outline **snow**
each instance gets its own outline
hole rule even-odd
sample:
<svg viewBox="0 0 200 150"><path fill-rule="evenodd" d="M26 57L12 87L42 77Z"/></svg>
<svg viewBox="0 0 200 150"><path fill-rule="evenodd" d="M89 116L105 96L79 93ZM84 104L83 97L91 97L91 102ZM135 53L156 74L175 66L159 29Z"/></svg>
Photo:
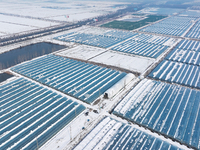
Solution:
<svg viewBox="0 0 200 150"><path fill-rule="evenodd" d="M117 11L119 9L124 8L124 6L118 7L112 7L117 4L123 4L118 2L97 2L75 1L77 2L69 1L58 2L44 1L26 1L21 0L13 2L12 0L0 2L0 36L4 36L6 34L10 34L22 32L40 28L48 27L61 24L62 23L77 22L83 20L90 19Z"/></svg>
<svg viewBox="0 0 200 150"><path fill-rule="evenodd" d="M128 74L114 85L105 92L105 93L109 99L110 98L111 98L119 92L117 91L119 91L132 80L135 78L135 75L134 75L130 73Z"/></svg>
<svg viewBox="0 0 200 150"><path fill-rule="evenodd" d="M119 95L116 97L111 101L109 99L109 103L107 103L106 107L100 111L99 110L99 114L96 114L90 111L90 109L86 110L89 111L89 115L87 116L84 115L86 114L82 114L75 119L75 120L65 127L57 134L50 140L44 145L39 149L55 149L59 150L66 149L71 149L76 144L89 132L94 128L95 124L99 122L104 115L109 115L107 112L108 110L113 108L113 105L116 105L117 101L121 99ZM184 147L186 146L179 146L181 145L176 142L173 142L169 139L165 139L164 137L160 136L155 133L150 132L149 130L145 130L145 129L136 125L132 125L141 130L146 132L151 135L154 135L163 140L177 145L180 147L186 148ZM123 90L124 94L128 91L129 91L130 86L127 90L127 88ZM118 120L119 120L123 122L126 120L121 120L121 119L115 116L112 117L114 117ZM50 89L54 91L56 91L46 86L45 87ZM89 108L94 108L97 106L92 106ZM83 131L82 127L86 127L85 128ZM105 102L106 102L106 100L102 101ZM61 93L59 92L57 91L57 93ZM74 98L71 99L74 100ZM105 142L107 142L106 139ZM89 122L88 120L89 118ZM71 134L71 138L70 136Z"/></svg>
<svg viewBox="0 0 200 150"><path fill-rule="evenodd" d="M4 34L6 33L1 33L0 31L0 36L6 35Z"/></svg>
<svg viewBox="0 0 200 150"><path fill-rule="evenodd" d="M145 71L154 61L155 60L151 58L147 58L138 56L134 56L124 55L124 54L111 51L108 51L91 59L89 61L93 62L100 63L111 66L115 66L121 68L122 68L135 72L141 73Z"/></svg>
<svg viewBox="0 0 200 150"><path fill-rule="evenodd" d="M87 19L93 17L106 14L117 10L124 7L113 7L114 5L119 4L123 4L125 3L115 2L107 2L77 1L64 1L60 2L42 1L28 1L24 2L23 0L20 0L14 3L10 3L10 1L0 3L0 12L14 14L25 16L38 17L46 19L51 19L57 21L79 21L83 19ZM69 16L69 18L68 18L64 16Z"/></svg>
<svg viewBox="0 0 200 150"><path fill-rule="evenodd" d="M10 34L22 32L29 30L37 29L38 28L24 25L14 24L8 23L0 22L0 32L4 33L5 34Z"/></svg>
<svg viewBox="0 0 200 150"><path fill-rule="evenodd" d="M129 100L131 96L132 95L140 89L144 82L146 82L146 79L145 79L141 81L134 89L130 91L128 95L122 100L124 101L122 101L116 106L115 110L119 112L120 110L124 108L124 110L127 110L128 109L128 105L127 108L125 106L126 104ZM141 90L143 90L142 88ZM123 112L122 113L123 115Z"/></svg>
<svg viewBox="0 0 200 150"><path fill-rule="evenodd" d="M133 22L137 22L142 20L148 17L141 16L129 15L125 15L127 16L123 16L123 17L116 20L120 21L124 21Z"/></svg>
<svg viewBox="0 0 200 150"><path fill-rule="evenodd" d="M70 14L70 17L68 18L65 17L65 15L60 16L50 17L50 19L58 20L63 21L76 22L82 20L88 19L90 18L94 18L102 15L106 13L107 12L84 12L82 13L77 13L79 14L73 13L75 14Z"/></svg>
<svg viewBox="0 0 200 150"><path fill-rule="evenodd" d="M127 96L128 97L124 99L126 100L122 103L120 103L116 110L120 110L118 109L121 108L120 113L124 114L126 112L131 108L134 107L138 107L137 106L142 100L145 95L153 85L154 84L149 81L148 81L144 84L146 85L141 87L141 83L144 83L142 82L140 83L140 87L135 93L135 90L131 91ZM134 99L137 98L136 100ZM132 107L130 107L131 105Z"/></svg>
<svg viewBox="0 0 200 150"><path fill-rule="evenodd" d="M115 11L120 8L113 8L113 4L121 4L114 2L97 2L93 8L94 2L87 2L59 1L62 3L43 2L45 1L31 2L26 2L21 0L14 3L10 2L0 2L0 13L9 13L18 15L22 15L18 17L0 14L0 36L4 36L8 34L16 33L59 24L59 21L64 21L69 22L78 21L106 14L112 11ZM53 40L52 38L69 32L76 31L94 34L102 34L110 30L110 29L95 27L84 26L72 30L58 33L28 41L10 45L0 48L0 53L32 43L36 43L40 41L47 41L55 43L68 45L73 48L63 50L54 53L57 55L79 59L86 61L97 63L101 63L108 66L113 66L125 69L134 72L142 73L151 67L155 59L116 52L106 49L83 45ZM87 133L91 131L104 115L110 115L108 112L119 102L140 79L138 78L131 82L131 85L125 87L124 89L117 93L111 93L115 96L107 100L100 97L101 102L97 105L88 105L72 97L68 96L49 87L41 85L64 96L68 97L77 102L84 105L88 108L89 115L81 114L72 122L65 127L42 147L39 149L59 149L57 150L67 149L75 146L71 144L77 144ZM131 124L136 128L165 141L175 144L184 149L188 149L186 147L179 144L150 131L136 125ZM141 99L137 99L137 101L130 101L129 104L118 105L117 109L122 109L122 113L126 110L131 103L139 103ZM162 45L171 46L177 44L177 39L170 39ZM109 132L99 144L96 148L106 143L109 139ZM133 95L137 90L141 93L149 90L144 88L138 89L134 89L128 96ZM24 17L22 16L38 17L45 19L51 19L55 21L47 21ZM8 83L18 77L13 77L0 84L1 85ZM94 113L89 109L98 109L99 114ZM113 116L116 119L127 123L127 121L117 117ZM99 107L105 104L105 108L101 109ZM127 97L125 101L126 103L129 99ZM156 36L150 40L156 39ZM69 14L69 18L65 17ZM115 134L114 130L111 134ZM16 73L15 75L22 76ZM43 7L47 5L49 7ZM28 79L36 83L35 81ZM94 141L94 144L98 141Z"/></svg>
<svg viewBox="0 0 200 150"><path fill-rule="evenodd" d="M139 11L139 13L151 14L155 14L168 15L177 15L178 13L179 12L183 10L183 9L168 8L164 8L152 7L148 7L146 8L145 8Z"/></svg>
<svg viewBox="0 0 200 150"><path fill-rule="evenodd" d="M157 12L159 9L160 8L149 7L147 8L145 8L139 11L140 13L144 13L147 14L152 13L152 14Z"/></svg>
<svg viewBox="0 0 200 150"><path fill-rule="evenodd" d="M46 27L54 25L58 25L58 23L51 22L47 21L40 20L27 18L22 17L18 17L5 15L0 14L0 18L1 18L0 22L2 22L12 24L27 26L39 28L40 27Z"/></svg>
<svg viewBox="0 0 200 150"><path fill-rule="evenodd" d="M94 112L89 112L89 114L90 115L86 116L83 113L80 115L75 119L68 125L65 127L57 134L50 140L41 147L40 150L52 149L61 150L65 149L67 144L68 144L76 138L78 137L78 141L81 136L79 135L83 132L86 132L83 129L84 126L86 130L89 129L89 125L90 127L92 123L93 125L92 119L93 121L96 117L97 119L98 114L92 113Z"/></svg>
<svg viewBox="0 0 200 150"><path fill-rule="evenodd" d="M84 149L93 149L97 150L102 149L106 149L111 148L110 146L113 144L115 145L115 147L112 147L114 149L120 148L116 146L120 146L123 142L124 145L122 146L124 146L129 143L126 143L126 141L131 141L131 137L132 138L134 139L142 130L142 137L139 137L140 141L136 141L132 144L139 143L145 143L145 141L143 141L146 136L154 136L155 138L162 139L163 142L167 142L172 145L177 146L177 148L186 149L190 149L185 146L178 144L169 139L164 138L164 137L145 129L134 124L129 125L127 126L123 124L122 123L118 118L113 119L114 116L111 117L113 118L107 117L100 122L81 142L74 148L75 150ZM124 132L123 133L122 132L125 127L128 127L128 129ZM121 133L123 134L121 135L123 136L118 137L119 133ZM113 143L114 141L114 139L116 143L115 144ZM133 134L130 135L131 131ZM147 134L149 135L144 135ZM128 136L129 134L129 138Z"/></svg>
<svg viewBox="0 0 200 150"><path fill-rule="evenodd" d="M82 150L84 148L84 150L90 150L94 148L92 147L94 147L100 142L102 137L111 129L114 124L116 124L116 121L114 120L112 120L108 123L110 124L107 124L93 137L85 147L83 147L82 146Z"/></svg>
<svg viewBox="0 0 200 150"><path fill-rule="evenodd" d="M106 50L106 49L89 46L83 45L79 45L79 46L56 53L56 55L82 60L96 63L100 63L105 65L117 67L132 71L132 72L136 72L141 73L145 71L154 61L156 59L149 58L133 55L127 55L123 53L111 51L112 50Z"/></svg>
<svg viewBox="0 0 200 150"><path fill-rule="evenodd" d="M72 58L80 59L83 60L87 60L106 51L105 49L95 47L83 45L79 45L79 46L66 50L62 51L58 53L55 53L58 55L67 57Z"/></svg>
<svg viewBox="0 0 200 150"><path fill-rule="evenodd" d="M178 39L171 38L162 45L168 46L172 46L176 44L177 40Z"/></svg>
<svg viewBox="0 0 200 150"><path fill-rule="evenodd" d="M119 122L115 124L109 132L107 132L107 134L102 138L104 139L100 139L102 140L96 145L94 149L97 150L99 150L103 149L106 145L107 144L108 144L110 140L112 140L113 137L117 132L121 126L122 124Z"/></svg>
<svg viewBox="0 0 200 150"><path fill-rule="evenodd" d="M111 119L108 117L106 118L98 124L98 126L93 130L91 132L88 136L88 138L84 138L83 141L84 142L80 142L82 143L78 145L75 149L75 150L79 150L80 149L85 148L86 145L91 141L94 136L98 134L99 130L101 130Z"/></svg>
<svg viewBox="0 0 200 150"><path fill-rule="evenodd" d="M87 26L83 26L86 27L88 27L84 29L79 31L81 33L91 34L98 35L102 35L107 32L113 29L102 28L100 27Z"/></svg>

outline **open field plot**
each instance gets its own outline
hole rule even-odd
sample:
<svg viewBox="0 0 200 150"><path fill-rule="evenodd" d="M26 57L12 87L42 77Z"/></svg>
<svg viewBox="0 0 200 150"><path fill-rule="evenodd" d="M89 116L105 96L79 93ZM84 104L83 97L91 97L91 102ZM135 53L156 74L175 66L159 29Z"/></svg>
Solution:
<svg viewBox="0 0 200 150"><path fill-rule="evenodd" d="M116 67L134 72L141 73L147 69L155 60L154 59L141 57L135 56L128 56L124 54L108 50L108 51L102 48L95 47L84 45L80 45L73 48L65 50L55 54L57 55L66 57L71 58L92 62L109 66Z"/></svg>
<svg viewBox="0 0 200 150"><path fill-rule="evenodd" d="M180 36L184 34L189 28L192 24L192 22L191 21L195 19L193 18L186 17L182 17L174 16L176 17L171 17L164 20L160 22L144 28L139 31L154 33L161 34L173 35L176 36Z"/></svg>
<svg viewBox="0 0 200 150"><path fill-rule="evenodd" d="M15 24L8 23L2 22L0 22L0 32L3 33L3 36L9 34L11 34L23 32L30 30L32 30L36 29L36 27L23 25Z"/></svg>
<svg viewBox="0 0 200 150"><path fill-rule="evenodd" d="M38 28L42 28L51 26L58 25L59 23L42 20L39 20L30 18L20 17L10 15L6 15L2 13L0 13L0 18L1 18L0 22L4 22L10 24L18 24L24 26L28 26Z"/></svg>
<svg viewBox="0 0 200 150"><path fill-rule="evenodd" d="M196 23L187 34L185 37L194 38L199 39L200 37L200 21L197 21Z"/></svg>
<svg viewBox="0 0 200 150"><path fill-rule="evenodd" d="M117 149L146 149L150 150L157 149L162 149L177 150L181 148L178 148L178 147L153 136L154 135L149 135L149 134L133 127L124 123L120 122L108 117L106 117L85 137L74 149L74 150L78 150L83 149L81 150L98 149L108 149L106 150Z"/></svg>
<svg viewBox="0 0 200 150"><path fill-rule="evenodd" d="M95 2L89 1L91 2L77 1L37 1L39 2L33 1L28 1L24 2L23 0L19 0L14 3L13 3L9 1L4 1L0 2L0 7L1 13L15 15L17 15L21 17L25 17L24 16L32 18L49 19L53 21L75 22L83 20L90 18L92 18L110 13L116 11L121 8L124 8L124 3L114 2ZM123 4L120 6L116 6L116 4Z"/></svg>
<svg viewBox="0 0 200 150"><path fill-rule="evenodd" d="M113 113L136 123L149 128L150 129L158 132L187 145L199 149L200 147L199 139L200 131L199 125L200 123L200 104L199 100L200 96L200 91L194 90L180 86L164 83L163 82L144 79L118 104Z"/></svg>
<svg viewBox="0 0 200 150"><path fill-rule="evenodd" d="M91 58L101 54L102 53L106 52L106 50L102 48L95 47L86 45L79 45L70 49L65 50L55 54L57 55L64 56L66 57L78 59L83 60L87 60L91 59Z"/></svg>
<svg viewBox="0 0 200 150"><path fill-rule="evenodd" d="M17 34L23 32L33 32L33 30L38 30L44 28L48 28L54 26L60 25L64 23L68 24L77 23L84 20L96 18L117 11L118 9L125 8L125 3L120 6L114 6L120 3L112 2L90 2L76 1L78 2L72 1L64 1L60 2L56 1L28 1L24 2L23 0L19 0L14 3L10 1L1 1L0 4L0 36L4 37L5 36L9 36L12 34Z"/></svg>
<svg viewBox="0 0 200 150"><path fill-rule="evenodd" d="M94 34L90 34L84 33L87 31L85 31L82 33L76 32L68 33L68 34L56 37L54 39L68 42L72 42L84 44L88 45L101 47L106 48L107 48L121 42L122 41L134 36L136 33L122 31L112 30L99 35Z"/></svg>
<svg viewBox="0 0 200 150"><path fill-rule="evenodd" d="M152 7L149 7L145 8L139 11L139 13L149 14L153 14L166 15L173 15L178 13L182 11L183 11L183 9L179 9L169 8L164 8Z"/></svg>
<svg viewBox="0 0 200 150"><path fill-rule="evenodd" d="M111 87L121 79L126 76L126 73L122 73L117 71L86 63L53 55L49 55L42 57L14 67L12 67L12 70L17 72L23 75L33 79L58 90L81 100L88 103L91 103L108 89Z"/></svg>
<svg viewBox="0 0 200 150"><path fill-rule="evenodd" d="M20 78L8 83L0 86L0 133L1 137L0 144L0 149L36 149L41 146L64 127L68 124L82 112L85 110L85 107L73 101L37 84L22 78Z"/></svg>
<svg viewBox="0 0 200 150"><path fill-rule="evenodd" d="M6 15L2 13L0 13L0 19L1 17L0 24L0 32L4 33L4 35L18 33L32 30L42 28L48 27L56 25L60 24L59 23L47 21L45 20L32 19L31 17L29 18L22 17L11 15Z"/></svg>
<svg viewBox="0 0 200 150"><path fill-rule="evenodd" d="M196 88L200 88L200 66L188 64L183 63L179 62L170 61L166 60L164 60L149 74L149 78L150 77L157 79L166 81L172 83L176 83L190 87Z"/></svg>
<svg viewBox="0 0 200 150"><path fill-rule="evenodd" d="M168 44L172 42L170 39L170 38L163 37L151 35L139 34L138 34L132 38L113 47L110 49L117 51L139 55L154 58L156 58L166 50L169 46L164 46L166 45L170 45Z"/></svg>
<svg viewBox="0 0 200 150"><path fill-rule="evenodd" d="M133 22L137 22L144 19L145 18L132 17L133 18L122 19L124 20L120 19L119 21Z"/></svg>
<svg viewBox="0 0 200 150"><path fill-rule="evenodd" d="M91 59L89 61L97 63L101 63L110 66L114 66L128 70L134 72L141 73L145 71L155 60L150 58L139 57L135 56L130 56L124 55L116 52L110 51L108 51Z"/></svg>
<svg viewBox="0 0 200 150"><path fill-rule="evenodd" d="M133 30L139 28L148 24L150 23L148 22L153 22L157 21L166 17L167 16L165 16L149 15L147 16L143 19L139 21L134 22L126 21L117 21L117 20L101 25L101 27L113 28L120 29L129 30Z"/></svg>

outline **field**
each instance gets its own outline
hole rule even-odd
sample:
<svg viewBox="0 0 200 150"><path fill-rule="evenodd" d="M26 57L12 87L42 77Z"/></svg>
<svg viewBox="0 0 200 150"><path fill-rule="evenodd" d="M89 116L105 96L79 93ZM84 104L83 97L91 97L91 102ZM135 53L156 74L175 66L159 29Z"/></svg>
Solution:
<svg viewBox="0 0 200 150"><path fill-rule="evenodd" d="M109 150L114 149L122 149L126 150L133 149L146 149L150 150L159 149L167 149L180 150L178 147L165 141L163 141L156 137L138 129L131 126L115 120L111 118L107 117L106 117L85 137L74 149L74 150L78 150L83 149L81 150L100 149L105 149Z"/></svg>
<svg viewBox="0 0 200 150"><path fill-rule="evenodd" d="M71 32L54 38L54 39L67 42L73 42L87 45L96 46L103 48L108 48L125 40L136 35L136 33L126 31L116 30L103 30L96 33L91 31L96 28L89 28L89 30L87 29L77 32Z"/></svg>
<svg viewBox="0 0 200 150"><path fill-rule="evenodd" d="M114 52L110 51L108 51L91 59L90 60L91 62L100 63L110 66L115 66L127 70L135 72L140 73L144 72L154 61L154 59L148 58L139 57L135 56L129 56Z"/></svg>
<svg viewBox="0 0 200 150"><path fill-rule="evenodd" d="M156 58L162 54L163 52L169 48L169 45L171 45L174 43L173 40L167 37L156 36L152 35L140 34L138 34L134 36L134 37L112 47L111 49L115 51L121 51L119 52L129 53L133 54L147 57Z"/></svg>
<svg viewBox="0 0 200 150"><path fill-rule="evenodd" d="M193 51L189 50L185 50L176 48L174 49L170 52L170 54L164 59L175 61L184 63L189 64L200 66L200 52Z"/></svg>
<svg viewBox="0 0 200 150"><path fill-rule="evenodd" d="M200 37L200 21L197 21L196 23L187 34L186 37L199 39Z"/></svg>
<svg viewBox="0 0 200 150"><path fill-rule="evenodd" d="M11 69L23 75L40 82L41 83L49 86L60 91L69 95L77 98L87 103L91 103L97 99L98 97L124 77L126 76L126 73L113 70L90 64L85 63L71 59L69 59L53 55L48 55L31 61L27 63L21 64L14 67Z"/></svg>
<svg viewBox="0 0 200 150"><path fill-rule="evenodd" d="M192 10L189 10L185 11L179 14L179 16L193 17L198 18L200 17L200 12L198 11Z"/></svg>
<svg viewBox="0 0 200 150"><path fill-rule="evenodd" d="M156 149L181 150L200 149L200 101L200 42L194 38L199 38L200 15L194 11L168 8L147 8L135 13L131 12L135 6L134 2L126 8L119 3L105 2L95 2L60 0L33 2L21 0L15 4L10 0L1 2L0 23L0 36L9 36L14 33L13 43L8 43L0 48L0 59L7 65L16 62L4 70L0 66L0 149L21 149L60 150L99 149L106 150L121 149L125 150L134 149ZM134 31L129 31L95 26L101 23L91 24L97 16L114 12L114 17L121 11L115 11L121 8L125 15L117 21L126 20L127 28L134 24L134 28L144 26ZM73 22L80 25L68 30L49 32L46 36L31 36L31 39L17 42L15 38L17 33L22 34L26 31L45 28L64 23L69 24ZM31 58L25 62L18 62L15 57L21 60L26 57L28 52L32 57L40 53L39 43L57 44L62 48L55 52L53 47L43 46L41 56ZM111 15L103 17L105 22L111 19ZM35 53L30 53L32 48ZM11 53L13 57L6 54Z"/></svg>
<svg viewBox="0 0 200 150"><path fill-rule="evenodd" d="M154 59L148 58L139 57L135 56L130 56L120 53L115 52L110 50L106 50L102 48L95 47L84 45L80 45L73 48L62 51L58 53L56 53L56 55L77 59L97 63L119 68L131 71L131 72L135 72L140 73L144 72L147 68L149 66L154 62ZM132 64L134 65L129 65Z"/></svg>
<svg viewBox="0 0 200 150"><path fill-rule="evenodd" d="M146 8L145 8L139 11L139 13L150 14L165 15L169 16L167 15L173 15L178 13L184 10L185 9L180 9L168 8L164 8L152 7L148 7Z"/></svg>
<svg viewBox="0 0 200 150"><path fill-rule="evenodd" d="M175 83L195 88L200 88L200 61L199 50L200 42L198 41L186 40L182 40L168 55L149 75L150 77L161 80L167 81L171 83Z"/></svg>
<svg viewBox="0 0 200 150"><path fill-rule="evenodd" d="M199 139L199 135L200 131L199 126L200 116L199 111L200 113L200 107L199 103L200 91L194 90L180 86L169 84L163 82L144 79L123 99L115 109L113 113L124 118L158 132L159 133L166 135L166 136L179 141L182 143L190 145L196 148L200 148Z"/></svg>
<svg viewBox="0 0 200 150"><path fill-rule="evenodd" d="M87 3L80 1L79 2L69 1L62 2L56 1L44 1L42 0L38 2L32 1L28 1L24 2L23 0L19 0L14 3L9 1L0 1L0 10L1 8L0 16L1 20L0 21L0 36L3 37L8 35L13 34L35 30L62 24L63 23L68 23L68 24L88 19L96 18L96 17L104 15L117 10L124 7L123 5L115 7L112 7L117 5L115 4L123 4L118 2L99 2L97 3L93 2Z"/></svg>
<svg viewBox="0 0 200 150"><path fill-rule="evenodd" d="M140 31L153 33L162 34L178 36L183 36L190 28L193 23L193 22L196 18L187 17L173 16L155 24L151 25L140 30Z"/></svg>
<svg viewBox="0 0 200 150"><path fill-rule="evenodd" d="M171 83L176 83L190 87L196 88L200 89L200 66L184 63L173 61L164 60L151 72L152 73L148 76L156 79L164 81L167 81Z"/></svg>
<svg viewBox="0 0 200 150"><path fill-rule="evenodd" d="M155 22L162 19L166 17L166 16L153 15L149 15L145 17L148 17L144 19L136 22L122 21L115 21L117 20L101 25L101 27L111 28L120 29L129 30L133 30L139 28L148 24L151 22Z"/></svg>
<svg viewBox="0 0 200 150"><path fill-rule="evenodd" d="M69 123L75 118L83 111L86 110L84 106L73 101L56 93L33 82L27 80L23 78L19 78L11 82L0 87L0 91L1 93L0 97L1 103L0 101L1 106L0 107L1 111L0 116L0 133L1 137L0 144L0 149L36 149L42 145Z"/></svg>

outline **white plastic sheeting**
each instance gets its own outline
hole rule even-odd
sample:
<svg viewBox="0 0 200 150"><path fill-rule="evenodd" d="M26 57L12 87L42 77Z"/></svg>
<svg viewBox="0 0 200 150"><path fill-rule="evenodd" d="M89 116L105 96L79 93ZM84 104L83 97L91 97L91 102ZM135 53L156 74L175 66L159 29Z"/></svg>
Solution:
<svg viewBox="0 0 200 150"><path fill-rule="evenodd" d="M119 81L105 92L104 95L104 97L109 98L113 97L115 95L126 85L132 80L135 78L135 75L131 73L128 74Z"/></svg>

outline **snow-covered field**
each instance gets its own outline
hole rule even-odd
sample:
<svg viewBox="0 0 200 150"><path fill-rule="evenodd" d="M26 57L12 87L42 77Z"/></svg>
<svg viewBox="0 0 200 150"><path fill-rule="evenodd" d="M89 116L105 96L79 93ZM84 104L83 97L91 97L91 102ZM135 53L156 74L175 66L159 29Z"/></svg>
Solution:
<svg viewBox="0 0 200 150"><path fill-rule="evenodd" d="M79 46L66 50L62 51L58 53L57 54L57 55L64 56L71 58L74 58L83 60L87 60L106 51L105 49L95 47L83 45L79 45Z"/></svg>
<svg viewBox="0 0 200 150"><path fill-rule="evenodd" d="M10 34L24 32L24 31L36 29L36 27L26 26L28 25L22 25L10 23L0 22L0 32L4 33L5 34Z"/></svg>
<svg viewBox="0 0 200 150"><path fill-rule="evenodd" d="M146 149L150 150L157 149L172 149L176 150L185 149L186 147L181 146L174 143L173 142L164 140L162 141L154 135L151 132L150 134L143 130L139 129L138 130L136 126L131 126L129 125L116 120L109 117L105 117L81 142L73 149L76 150L81 150L79 149L85 150L89 150L93 149L97 150L102 149L122 149L126 150L133 149Z"/></svg>
<svg viewBox="0 0 200 150"><path fill-rule="evenodd" d="M58 53L55 54L58 55L66 57L78 59L91 62L107 65L108 66L112 66L128 70L134 72L141 73L145 71L155 60L155 59L137 56L132 55L126 55L122 53L112 51L101 48L94 47L90 46L82 45L80 45L70 49L64 50Z"/></svg>
<svg viewBox="0 0 200 150"><path fill-rule="evenodd" d="M147 127L159 133L165 134L165 135L175 139L179 141L184 144L192 146L198 149L200 148L199 139L199 126L199 119L197 119L199 115L199 97L196 96L200 94L198 90L194 90L180 86L175 85L157 81L153 80L144 79L120 102L115 109L113 113L129 120L136 123Z"/></svg>
<svg viewBox="0 0 200 150"><path fill-rule="evenodd" d="M6 34L10 34L22 32L31 30L41 28L57 25L62 23L59 21L64 21L65 23L70 22L75 22L91 18L95 18L98 16L104 15L116 11L121 8L123 8L126 6L120 6L117 4L123 4L118 2L94 2L88 1L90 2L84 1L57 1L25 1L21 0L17 1L7 0L9 1L0 1L0 36L4 36Z"/></svg>
<svg viewBox="0 0 200 150"><path fill-rule="evenodd" d="M114 52L110 51L109 51L91 59L90 61L98 63L101 63L110 66L114 66L128 70L135 72L141 73L145 71L148 67L149 66L154 62L154 59L141 57L135 56L130 56Z"/></svg>
<svg viewBox="0 0 200 150"><path fill-rule="evenodd" d="M0 32L0 36L5 35L5 33Z"/></svg>
<svg viewBox="0 0 200 150"><path fill-rule="evenodd" d="M89 111L88 116L87 116L84 114L79 115L75 120L65 127L54 137L41 147L40 150L48 150L52 149L61 150L66 149L66 145L73 141L76 142L74 141L78 142L79 141L81 137L81 133L83 134L89 130L93 124L97 122L97 120L99 120L101 119L97 117L100 115L93 113L95 112ZM96 118L96 122L95 120ZM66 136L67 135L69 136Z"/></svg>
<svg viewBox="0 0 200 150"><path fill-rule="evenodd" d="M21 17L12 16L4 15L0 14L0 22L2 22L10 24L14 24L18 25L27 26L38 28L46 27L56 25L58 25L58 23L53 22L49 22L41 20L34 19Z"/></svg>
<svg viewBox="0 0 200 150"><path fill-rule="evenodd" d="M85 19L112 12L124 7L124 6L119 7L119 6L116 7L117 4L123 4L125 3L113 2L107 2L77 1L68 1L70 0L62 1L43 1L45 0L39 1L26 1L20 0L12 4L12 2L11 1L1 2L0 8L0 12L3 13L7 13L19 15L24 16L41 17L39 18L53 19L61 21L79 21L83 19Z"/></svg>
<svg viewBox="0 0 200 150"><path fill-rule="evenodd" d="M123 21L136 22L144 19L148 17L140 16L131 15L127 15L125 16L116 20L121 21Z"/></svg>
<svg viewBox="0 0 200 150"><path fill-rule="evenodd" d="M120 106L124 109L137 107L138 103L135 105L130 105L122 106L123 100L134 98L134 94L131 98L130 94L137 90L139 81L149 73L165 56L180 40L179 38L173 38L165 36L157 36L153 34L144 34L124 31L97 27L83 26L78 28L46 36L1 47L0 53L6 52L19 47L44 41L69 46L69 47L53 53L53 56L57 55L68 58L81 60L93 64L98 64L98 67L107 66L120 72L124 70L127 71L127 76L132 72L143 74L140 76L134 76L128 84L122 84L122 80L119 81L106 91L102 93L97 91L102 88L97 88L96 91L99 97L90 105L74 97L69 96L62 92L46 85L40 80L35 81L27 76L21 75L9 69L4 70L0 70L0 72L8 71L16 76L3 82L0 86L4 84L9 84L11 81L20 77L60 95L66 97L79 104L85 106L86 109L79 115L75 117L73 121L68 124L40 148L42 150L50 149L65 150L71 149L79 143L88 144L89 150L93 145L102 148L106 142L112 142L116 141L115 137L120 137L116 147L109 148L120 148L120 144L124 147L123 143L132 142L132 138L139 129L141 133L134 145L141 144L145 145L148 144L146 139L148 136L155 137L154 144L159 141L162 143L160 149L166 142L170 144L173 149L173 145L183 149L188 149L188 148L169 138L167 139L163 136L135 124L130 123L127 119L122 119L111 112ZM46 1L42 0L28 1L21 0L17 1L12 0L6 1L5 0L0 3L0 36L4 36L10 34L61 24L61 22L74 22L103 15L117 10L124 7L117 2L108 2L76 1L62 0ZM139 43L154 44L170 47L163 52L160 56L154 59L133 54L127 54L122 52L110 50L117 44L106 49L77 43L55 40L54 37L61 36L71 32L75 32L103 36L108 37L121 38L125 41L131 40ZM79 72L75 73L73 69L69 70L62 68L64 65L60 61L65 58L57 59L53 64L50 56L46 61L40 61L43 67L39 66L40 71L36 70L30 66L22 68L25 72L35 72L35 74L42 72L47 76L54 76L59 79L59 74L62 73L63 78L69 79L70 84L75 81L79 82L83 80L74 80L75 78L67 78L67 71L79 77L83 77ZM147 13L168 14L173 14L180 11L177 9L167 10L169 9L147 8L147 10L142 10L141 13ZM106 116L111 119L109 123L115 122L112 127L108 123L104 130L99 130L100 121ZM150 87L144 86L138 90L141 92L135 96L141 96L136 100L143 102L141 98L146 98L145 96ZM83 142L89 137L93 131L101 131L95 136L90 136L92 142ZM104 97L109 90L115 92L112 96L107 99ZM200 131L197 125L191 133L196 136ZM148 93L148 101L153 100L151 98L156 91L153 90ZM121 126L131 127L127 131L117 130ZM88 70L87 74L93 78L94 70ZM199 49L192 44L183 44L180 46L193 46L194 49ZM161 110L165 107L156 107L156 109L152 109L152 112L156 112L157 109ZM199 105L194 105L196 108L189 111L199 111ZM146 109L142 103L140 113ZM198 136L195 140L191 140L192 143L198 142ZM199 118L199 116L192 120L196 123ZM37 141L38 137L33 137L33 142ZM173 24L177 20L175 19L169 23ZM193 69L197 76L198 70ZM171 65L165 66L169 70ZM174 92L174 96L181 96ZM161 84L167 84L160 81L158 82ZM174 119L179 125L178 119ZM118 88L119 82L122 87ZM193 80L195 84L200 83ZM184 108L180 111L186 112ZM37 62L35 58L32 62ZM193 74L188 70L188 74ZM47 82L51 81L47 77ZM151 80L153 83L158 81ZM157 94L161 93L158 89ZM160 73L164 74L166 70ZM176 73L172 70L170 73ZM185 107L192 105L183 105ZM125 83L126 79L122 78ZM35 67L39 64L35 63ZM58 64L58 68L54 67ZM52 67L51 71L48 67ZM87 82L90 80L88 76ZM130 133L134 130L134 134ZM0 126L0 131L3 129ZM34 133L32 130L30 134ZM24 62L21 66L25 65ZM198 131L194 134L194 131ZM102 138L100 141L98 138ZM168 84L174 86L173 84ZM170 102L176 98L169 101ZM19 108L14 108L14 110ZM85 114L87 112L90 114ZM16 139L16 137L11 137ZM117 43L121 44L122 42Z"/></svg>
<svg viewBox="0 0 200 150"><path fill-rule="evenodd" d="M84 29L79 31L81 33L93 34L98 35L102 35L111 30L113 29L104 28L96 27L87 26L83 26L86 27Z"/></svg>
<svg viewBox="0 0 200 150"><path fill-rule="evenodd" d="M69 11L70 16L68 15L62 15L60 16L61 15L51 17L47 17L50 19L62 21L75 22L77 21L86 19L91 18L95 18L95 17L103 15L108 13L107 11L105 12L101 11L103 12L81 12L77 13L75 12L72 14L71 15ZM68 16L70 17L68 18L67 16ZM74 11L76 11L75 9Z"/></svg>
<svg viewBox="0 0 200 150"><path fill-rule="evenodd" d="M149 14L153 14L168 15L175 15L184 10L182 9L168 8L164 8L152 7L149 7L145 8L139 11L141 13Z"/></svg>

